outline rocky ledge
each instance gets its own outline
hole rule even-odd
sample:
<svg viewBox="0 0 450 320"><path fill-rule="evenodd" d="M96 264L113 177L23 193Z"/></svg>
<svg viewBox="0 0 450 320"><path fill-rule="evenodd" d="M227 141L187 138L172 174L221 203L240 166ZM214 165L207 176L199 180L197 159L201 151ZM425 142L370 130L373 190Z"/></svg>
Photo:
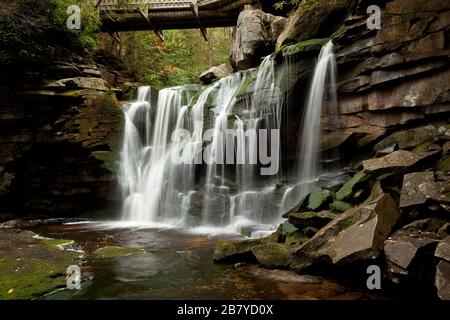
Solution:
<svg viewBox="0 0 450 320"><path fill-rule="evenodd" d="M114 71L105 61L97 62L90 57L82 57L74 54L42 66L24 66L2 73L0 80L0 93L2 97L0 101L0 216L44 214L51 216L62 216L86 214L92 216L102 212L110 214L120 199L116 182L123 123L123 116L117 97L126 94L128 89L132 86L120 72Z"/></svg>

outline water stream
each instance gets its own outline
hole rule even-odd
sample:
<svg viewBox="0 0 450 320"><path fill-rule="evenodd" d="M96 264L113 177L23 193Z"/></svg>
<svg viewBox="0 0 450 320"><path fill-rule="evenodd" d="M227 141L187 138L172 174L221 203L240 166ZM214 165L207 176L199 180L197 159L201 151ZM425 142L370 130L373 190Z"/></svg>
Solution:
<svg viewBox="0 0 450 320"><path fill-rule="evenodd" d="M330 41L322 50L318 60L304 113L302 129L300 136L298 174L291 178L294 183L286 183L286 174L280 164L285 156L281 146L280 131L286 124L282 122L283 114L289 106L288 96L293 84L291 72L292 66L286 57L281 63L276 61L276 54L266 57L258 68L235 73L207 87L189 85L160 90L157 102L151 100L153 88L147 87L139 88L137 100L124 105L126 119L121 166L120 182L124 196L123 220L140 223L167 223L180 226L198 226L229 229L239 233L244 226L253 230L272 230L281 220L281 214L293 206L300 196L310 190L321 173L318 166L320 126L325 99L331 99L331 106L336 106L335 69L333 46Z"/></svg>

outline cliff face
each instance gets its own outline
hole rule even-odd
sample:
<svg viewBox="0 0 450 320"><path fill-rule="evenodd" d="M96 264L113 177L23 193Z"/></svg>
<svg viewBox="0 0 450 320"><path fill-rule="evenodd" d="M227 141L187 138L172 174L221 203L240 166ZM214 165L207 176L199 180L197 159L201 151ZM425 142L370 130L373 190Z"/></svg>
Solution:
<svg viewBox="0 0 450 320"><path fill-rule="evenodd" d="M0 78L0 213L26 215L40 213L52 216L59 216L84 213L93 214L98 210L107 211L110 215L119 198L115 178L117 171L121 138L123 115L112 87L116 83L109 83L103 78L112 79L106 69L97 65L92 59L72 55L44 66L29 66L23 70L15 69L3 72Z"/></svg>

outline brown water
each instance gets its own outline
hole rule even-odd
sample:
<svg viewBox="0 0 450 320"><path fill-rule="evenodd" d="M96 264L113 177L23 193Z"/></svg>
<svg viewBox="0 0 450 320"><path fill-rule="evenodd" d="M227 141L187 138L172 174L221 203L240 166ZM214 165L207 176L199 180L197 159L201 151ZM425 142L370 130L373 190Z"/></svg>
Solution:
<svg viewBox="0 0 450 320"><path fill-rule="evenodd" d="M83 277L82 290L64 290L47 297L47 299L205 299L369 299L374 297L367 292L357 290L320 278L308 276L299 276L291 272L279 270L268 270L251 265L238 266L214 263L212 257L216 240L234 237L227 235L208 236L191 233L178 229L120 227L96 223L92 224L48 225L34 227L33 231L48 237L75 240L77 249L84 250L84 257L81 266ZM145 253L126 257L103 259L94 258L90 253L99 248L107 245L144 248Z"/></svg>

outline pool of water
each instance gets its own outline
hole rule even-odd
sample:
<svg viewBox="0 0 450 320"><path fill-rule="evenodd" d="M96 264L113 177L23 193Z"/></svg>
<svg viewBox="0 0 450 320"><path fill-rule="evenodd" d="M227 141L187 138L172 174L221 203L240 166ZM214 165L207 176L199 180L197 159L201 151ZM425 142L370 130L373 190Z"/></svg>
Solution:
<svg viewBox="0 0 450 320"><path fill-rule="evenodd" d="M83 278L81 290L62 290L44 299L173 299L177 300L204 299L368 299L374 298L369 292L353 289L325 279L309 276L299 276L288 271L278 270L268 270L252 265L217 264L212 259L215 243L220 239L238 239L239 235L221 234L209 234L159 226L130 226L95 222L93 223L60 224L43 225L32 228L32 231L48 237L74 240L76 244L74 248L83 252L81 267ZM135 247L144 249L145 253L130 256L102 259L93 257L90 253L103 246Z"/></svg>

